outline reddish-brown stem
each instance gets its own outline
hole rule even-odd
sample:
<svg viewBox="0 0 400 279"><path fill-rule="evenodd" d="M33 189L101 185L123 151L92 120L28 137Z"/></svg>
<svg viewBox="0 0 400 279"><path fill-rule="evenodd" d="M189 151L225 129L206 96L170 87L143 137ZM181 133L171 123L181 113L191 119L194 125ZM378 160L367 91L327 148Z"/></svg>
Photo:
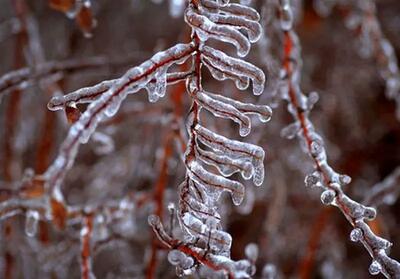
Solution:
<svg viewBox="0 0 400 279"><path fill-rule="evenodd" d="M175 248L177 249L189 256L190 256L200 263L208 267L213 270L218 271L222 270L225 271L228 275L229 279L231 279L235 278L231 271L225 267L219 266L215 264L209 260L204 255L200 254L189 247L190 246L184 245L179 245L179 246Z"/></svg>
<svg viewBox="0 0 400 279"><path fill-rule="evenodd" d="M304 256L300 264L299 269L299 278L303 279L310 278L311 273L314 265L316 251L318 250L318 246L322 235L326 225L327 220L332 211L330 207L326 207L328 208L323 208L317 216L312 226L309 234L309 238L307 248Z"/></svg>
<svg viewBox="0 0 400 279"><path fill-rule="evenodd" d="M168 179L168 161L171 156L173 151L172 144L172 135L167 135L164 145L164 152L163 157L161 163L161 168L159 176L155 186L154 195L155 206L156 205L155 213L160 219L162 222L163 216L164 204L163 199L164 201L164 194ZM152 251L150 260L148 266L147 271L146 278L150 279L154 278L156 269L157 261L157 256L158 244L156 240L157 239L153 239L152 244Z"/></svg>
<svg viewBox="0 0 400 279"><path fill-rule="evenodd" d="M90 246L91 236L93 228L93 217L92 215L88 215L84 217L83 222L83 226L81 234L81 279L90 279L91 269L91 248Z"/></svg>

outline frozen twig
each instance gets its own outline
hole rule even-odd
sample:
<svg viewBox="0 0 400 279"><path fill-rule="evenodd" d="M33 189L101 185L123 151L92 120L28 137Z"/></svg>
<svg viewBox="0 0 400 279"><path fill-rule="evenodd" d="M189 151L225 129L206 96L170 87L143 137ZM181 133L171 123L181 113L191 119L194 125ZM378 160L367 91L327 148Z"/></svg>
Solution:
<svg viewBox="0 0 400 279"><path fill-rule="evenodd" d="M374 234L366 222L375 218L376 212L374 208L365 206L349 198L343 191L342 187L350 183L351 180L349 176L339 174L328 164L326 152L322 138L315 130L314 126L309 118L309 114L314 104L317 100L317 95L311 93L308 97L303 94L300 88L301 72L301 50L299 40L297 35L293 29L292 18L292 9L288 0L281 0L281 23L284 39L283 77L286 81L281 93L283 97L288 101L288 110L296 121L282 131L283 135L292 139L295 135L299 139L302 150L309 155L313 162L316 170L311 174L307 176L305 180L306 186L317 186L322 187L323 191L321 195L322 204L333 205L339 208L343 214L353 227L350 237L352 241L361 242L367 250L373 259L369 269L370 273L374 275L381 273L389 278L400 278L400 264L395 260L391 258L387 255L386 251L392 244L388 241Z"/></svg>

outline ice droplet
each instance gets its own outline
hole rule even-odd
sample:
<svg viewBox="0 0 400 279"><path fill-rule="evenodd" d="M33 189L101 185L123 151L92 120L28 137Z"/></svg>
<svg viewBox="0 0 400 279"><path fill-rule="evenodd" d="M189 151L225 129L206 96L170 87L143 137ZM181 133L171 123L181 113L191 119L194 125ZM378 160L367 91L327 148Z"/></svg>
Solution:
<svg viewBox="0 0 400 279"><path fill-rule="evenodd" d="M305 186L308 187L313 187L320 186L321 182L320 175L318 172L313 172L315 173L309 174L305 177Z"/></svg>
<svg viewBox="0 0 400 279"><path fill-rule="evenodd" d="M369 267L369 271L371 275L375 275L379 274L382 270L381 264L378 261L374 260Z"/></svg>
<svg viewBox="0 0 400 279"><path fill-rule="evenodd" d="M313 142L312 140L310 147L310 151L313 157L318 157L321 152L322 152L323 148L323 147L322 143L318 140L314 140Z"/></svg>
<svg viewBox="0 0 400 279"><path fill-rule="evenodd" d="M272 279L276 278L277 274L277 270L275 266L276 265L271 264L267 264L263 267L262 274L262 279Z"/></svg>
<svg viewBox="0 0 400 279"><path fill-rule="evenodd" d="M326 205L330 205L334 200L336 195L335 192L335 191L328 189L330 190L325 190L321 195L321 202Z"/></svg>
<svg viewBox="0 0 400 279"><path fill-rule="evenodd" d="M39 214L38 212L33 210L29 210L27 213L25 223L25 232L27 236L32 237L36 235L37 231L38 224L39 218Z"/></svg>
<svg viewBox="0 0 400 279"><path fill-rule="evenodd" d="M259 249L257 245L258 244L253 243L249 243L251 244L246 245L245 250L245 254L248 259L253 262L255 262L256 261L258 257Z"/></svg>
<svg viewBox="0 0 400 279"><path fill-rule="evenodd" d="M340 185L342 185L343 186L351 183L351 177L347 175L343 174L345 175L340 175L339 178Z"/></svg>
<svg viewBox="0 0 400 279"><path fill-rule="evenodd" d="M363 213L364 218L368 219L366 220L371 220L375 219L376 215L376 210L374 208L370 207L366 207L364 210L364 215Z"/></svg>
<svg viewBox="0 0 400 279"><path fill-rule="evenodd" d="M350 234L350 240L354 242L358 242L362 238L363 234L361 229L357 228L356 228L352 230Z"/></svg>

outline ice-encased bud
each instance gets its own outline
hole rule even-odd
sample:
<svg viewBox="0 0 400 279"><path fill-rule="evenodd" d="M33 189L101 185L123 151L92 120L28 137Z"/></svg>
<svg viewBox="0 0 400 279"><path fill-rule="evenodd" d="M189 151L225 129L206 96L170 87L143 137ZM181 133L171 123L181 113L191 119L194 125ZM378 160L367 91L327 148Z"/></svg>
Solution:
<svg viewBox="0 0 400 279"><path fill-rule="evenodd" d="M310 93L307 99L307 105L306 105L308 110L311 110L318 101L319 99L319 95L318 93L313 91L313 92Z"/></svg>
<svg viewBox="0 0 400 279"><path fill-rule="evenodd" d="M277 271L275 265L271 264L267 264L263 267L262 274L262 279L272 279L277 278Z"/></svg>
<svg viewBox="0 0 400 279"><path fill-rule="evenodd" d="M193 266L194 262L193 258L188 256L182 252L178 250L171 250L168 254L168 261L173 265L179 267L184 270L187 269L191 268Z"/></svg>
<svg viewBox="0 0 400 279"><path fill-rule="evenodd" d="M344 175L339 175L339 181L340 185L345 186L343 185L347 185L351 183L351 177L347 175L343 174Z"/></svg>
<svg viewBox="0 0 400 279"><path fill-rule="evenodd" d="M336 195L335 191L334 191L330 189L323 191L321 195L321 202L326 205L330 205L334 200L336 196Z"/></svg>
<svg viewBox="0 0 400 279"><path fill-rule="evenodd" d="M321 176L319 172L316 171L311 174L308 174L305 178L305 186L308 187L314 187L321 186Z"/></svg>
<svg viewBox="0 0 400 279"><path fill-rule="evenodd" d="M318 157L321 153L323 150L323 143L319 140L314 140L313 142L312 140L310 147L310 151L313 157Z"/></svg>
<svg viewBox="0 0 400 279"><path fill-rule="evenodd" d="M290 31L288 30L292 29L293 23L293 14L292 9L291 9L289 0L281 0L281 5L280 24L281 28L285 31Z"/></svg>
<svg viewBox="0 0 400 279"><path fill-rule="evenodd" d="M382 267L380 263L378 261L374 260L369 267L369 273L372 275L377 275L382 271Z"/></svg>
<svg viewBox="0 0 400 279"><path fill-rule="evenodd" d="M257 245L258 244L253 243L249 243L251 244L246 245L245 250L245 254L248 259L252 262L254 262L256 261L258 257L259 249Z"/></svg>
<svg viewBox="0 0 400 279"><path fill-rule="evenodd" d="M350 240L354 242L357 242L361 240L363 236L363 233L361 229L359 228L355 228L351 231L350 236Z"/></svg>
<svg viewBox="0 0 400 279"><path fill-rule="evenodd" d="M376 210L372 207L365 207L363 216L368 220L372 220L375 219L376 215Z"/></svg>

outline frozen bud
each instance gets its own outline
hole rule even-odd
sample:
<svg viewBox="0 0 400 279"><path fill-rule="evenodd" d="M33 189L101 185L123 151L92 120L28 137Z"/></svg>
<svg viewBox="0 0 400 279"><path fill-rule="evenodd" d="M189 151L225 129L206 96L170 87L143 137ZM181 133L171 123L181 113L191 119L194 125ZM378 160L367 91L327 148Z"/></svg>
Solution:
<svg viewBox="0 0 400 279"><path fill-rule="evenodd" d="M281 130L281 136L288 139L293 139L296 135L298 132L300 128L298 123L297 122L295 123L290 124Z"/></svg>
<svg viewBox="0 0 400 279"><path fill-rule="evenodd" d="M335 191L328 189L330 190L325 190L321 195L321 202L326 205L330 205L334 200L336 195Z"/></svg>
<svg viewBox="0 0 400 279"><path fill-rule="evenodd" d="M400 89L400 78L399 76L395 76L387 79L386 84L386 96L389 98L394 98L399 91Z"/></svg>
<svg viewBox="0 0 400 279"><path fill-rule="evenodd" d="M292 30L293 20L293 14L292 10L290 6L289 0L281 0L281 9L280 22L281 28L285 31L289 31L291 28Z"/></svg>
<svg viewBox="0 0 400 279"><path fill-rule="evenodd" d="M182 252L178 250L171 250L168 254L168 260L172 265L177 266L183 269L183 270L191 268L193 266L194 262L193 258L192 258L188 256Z"/></svg>
<svg viewBox="0 0 400 279"><path fill-rule="evenodd" d="M168 253L168 261L173 265L179 265L181 261L183 256L181 252L177 250L173 250Z"/></svg>
<svg viewBox="0 0 400 279"><path fill-rule="evenodd" d="M366 220L371 220L375 219L376 215L376 210L374 208L370 207L366 207L364 211L364 215L363 213L364 218L368 219Z"/></svg>
<svg viewBox="0 0 400 279"><path fill-rule="evenodd" d="M242 271L248 274L253 275L254 275L255 271L255 268L253 264L252 264L247 260L240 260L236 262L234 262L234 269L239 272Z"/></svg>
<svg viewBox="0 0 400 279"><path fill-rule="evenodd" d="M305 186L308 187L315 187L320 185L321 184L320 175L318 172L313 172L315 173L310 174L305 177Z"/></svg>
<svg viewBox="0 0 400 279"><path fill-rule="evenodd" d="M314 140L313 142L312 140L310 147L310 151L313 157L316 157L320 155L323 150L323 146L322 142L318 140Z"/></svg>
<svg viewBox="0 0 400 279"><path fill-rule="evenodd" d="M356 228L352 230L350 234L350 240L354 242L357 242L361 240L363 236L363 233L361 229L360 228Z"/></svg>
<svg viewBox="0 0 400 279"><path fill-rule="evenodd" d="M254 243L249 243L245 248L245 254L248 259L252 262L254 263L257 260L258 256L258 251L259 253L258 246Z"/></svg>
<svg viewBox="0 0 400 279"><path fill-rule="evenodd" d="M26 215L25 226L25 232L27 236L32 237L36 235L37 231L38 224L39 218L39 214L37 211L29 210Z"/></svg>
<svg viewBox="0 0 400 279"><path fill-rule="evenodd" d="M340 175L339 177L339 181L340 185L342 185L343 186L351 183L351 177L347 175L343 174L345 175Z"/></svg>
<svg viewBox="0 0 400 279"><path fill-rule="evenodd" d="M262 279L272 279L277 278L277 272L276 267L272 264L267 264L263 267L262 274Z"/></svg>
<svg viewBox="0 0 400 279"><path fill-rule="evenodd" d="M378 275L382 270L381 264L378 261L374 260L369 267L369 273L372 275Z"/></svg>
<svg viewBox="0 0 400 279"><path fill-rule="evenodd" d="M319 100L319 96L317 92L311 92L308 97L307 100L307 109L310 110L311 110L318 101Z"/></svg>

